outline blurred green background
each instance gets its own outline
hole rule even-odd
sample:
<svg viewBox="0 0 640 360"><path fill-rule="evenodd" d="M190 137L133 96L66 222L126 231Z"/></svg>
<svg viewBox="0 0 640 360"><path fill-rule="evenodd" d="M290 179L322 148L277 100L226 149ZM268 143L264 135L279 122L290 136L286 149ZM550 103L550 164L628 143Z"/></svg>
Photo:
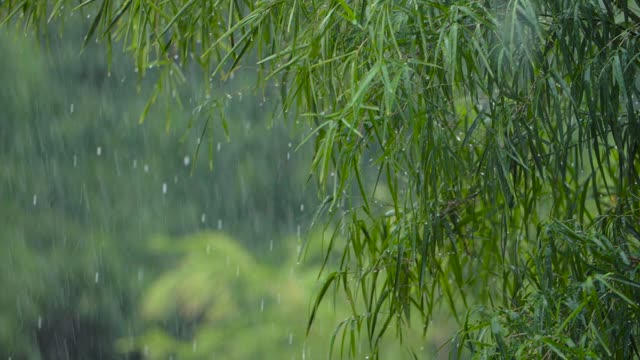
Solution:
<svg viewBox="0 0 640 360"><path fill-rule="evenodd" d="M134 65L114 47L111 65L103 46L82 47L83 24L69 21L63 38L53 26L42 48L20 30L0 34L0 194L1 241L0 262L0 357L4 359L327 359L335 328L350 314L341 299L324 302L310 335L304 336L310 309L321 282L317 280L327 239L323 239L321 228L309 230L319 200L309 174L312 148L301 144L303 128L268 118L277 108L277 89L256 92L250 68L226 83L213 84L213 92L206 98L199 73L186 68L179 95L158 88L153 68L143 78L134 72ZM421 358L434 357L437 349L455 329L445 318L426 338L418 328L403 338ZM384 345L382 358L409 358L413 355L395 342ZM154 90L160 94L142 123L138 120ZM197 112L197 105L208 102L216 112ZM300 249L307 240L310 245L305 256L300 256ZM339 335L332 351L340 356Z"/></svg>

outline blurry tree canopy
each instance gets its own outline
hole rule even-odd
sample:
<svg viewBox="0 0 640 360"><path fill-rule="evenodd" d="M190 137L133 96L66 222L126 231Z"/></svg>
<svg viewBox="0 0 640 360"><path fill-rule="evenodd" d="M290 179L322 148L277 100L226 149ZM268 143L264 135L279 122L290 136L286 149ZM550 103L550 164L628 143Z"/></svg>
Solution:
<svg viewBox="0 0 640 360"><path fill-rule="evenodd" d="M237 241L219 232L205 232L180 239L157 236L150 242L154 252L181 255L180 261L152 282L145 293L141 305L141 316L146 324L145 332L118 340L118 346L122 352L127 353L137 350L151 359L193 359L212 358L238 359L327 358L327 350L333 338L335 324L350 313L345 302L326 302L318 311L318 317L310 337L305 337L306 317L309 298L319 285L317 278L320 263L308 263L303 267L298 265L297 251L292 251L282 257L279 266L265 266L239 245ZM420 331L405 329L407 343L425 348L421 353L435 355L439 344L435 341L425 341ZM412 359L411 353L390 338L379 350L385 358ZM359 354L370 353L366 339L356 340ZM309 247L309 256L323 257L321 246ZM322 243L322 233L309 234L315 238L314 246ZM446 322L438 322L443 331L451 330ZM291 239L290 244L296 244L296 239Z"/></svg>
<svg viewBox="0 0 640 360"><path fill-rule="evenodd" d="M44 31L48 21L62 21L73 14L92 18L84 42L99 40L110 49L114 41L122 43L133 58L140 77L149 68L159 67L162 75L156 89L164 89L179 80L180 69L192 62L202 66L205 80L230 78L242 68L257 72L260 85L271 84L281 90L281 114L312 126L307 138L316 146L311 166L324 200L321 210L337 222L336 232L347 237L339 270L327 274L325 285L318 292L316 306L332 286L343 292L353 313L337 330L348 341L361 333L374 348L384 334L403 335L387 330L411 322L427 328L436 304L445 301L462 326L451 348L454 355L467 351L476 356L531 357L639 357L640 283L638 272L640 252L640 200L638 167L640 163L639 78L640 12L637 1L581 0L494 0L437 2L413 0L245 1L239 0L191 1L90 0L80 3L70 1L4 0L0 5L2 23Z"/></svg>
<svg viewBox="0 0 640 360"><path fill-rule="evenodd" d="M208 230L225 231L244 252L257 257L261 266L268 268L293 252L286 238L308 227L313 212L299 210L302 203L313 209L314 191L303 192L309 174L304 165L311 153L309 148L293 152L291 143L301 139L281 123L268 128L261 113L265 110L247 94L241 99L233 89L243 87L240 77L215 91L216 98L223 98L225 113L236 121L228 123L229 142L223 133L207 134L207 142L213 142L215 172L209 172L207 151L195 157L200 132L189 131L189 125L201 129L207 121L199 114L172 105L150 108L148 121L140 126L138 118L155 83L153 73L138 83L141 93L136 93L136 77L130 59L114 53L114 66L108 67L105 49L92 43L83 49L81 42L70 40L84 32L80 18L65 23L67 37L47 36L48 51L39 49L33 38L9 31L0 31L0 55L0 75L3 85L0 89L0 237L0 359L113 359L126 357L114 344L121 339L136 336L147 329L147 321L138 314L139 303L148 285L174 266L182 254L150 252L150 243L156 236L174 236L177 247L186 235ZM178 91L188 100L203 92L198 77ZM177 123L167 129L167 114ZM305 311L295 320L304 323ZM279 346L295 351L287 342ZM233 92L233 99L228 99L224 92Z"/></svg>

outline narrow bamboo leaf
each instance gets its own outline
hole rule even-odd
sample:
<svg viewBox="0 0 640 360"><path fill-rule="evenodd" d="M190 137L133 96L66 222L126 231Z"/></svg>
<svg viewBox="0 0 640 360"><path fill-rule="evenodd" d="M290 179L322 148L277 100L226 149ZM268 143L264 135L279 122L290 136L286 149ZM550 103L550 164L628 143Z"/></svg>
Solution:
<svg viewBox="0 0 640 360"><path fill-rule="evenodd" d="M346 2L345 0L337 0L338 2L345 12L347 20L351 22L355 21L355 14L353 10Z"/></svg>
<svg viewBox="0 0 640 360"><path fill-rule="evenodd" d="M560 325L556 330L554 336L560 336L564 330L569 324L572 321L577 317L588 304L588 302L587 301L583 301L575 308L566 318Z"/></svg>
<svg viewBox="0 0 640 360"><path fill-rule="evenodd" d="M543 336L540 340L544 343L554 352L561 358L567 360L568 358L565 354L561 349L563 346L556 341L551 338L547 336Z"/></svg>
<svg viewBox="0 0 640 360"><path fill-rule="evenodd" d="M76 11L87 6L88 5L96 1L97 0L89 0L85 1L73 8L72 7L72 11Z"/></svg>
<svg viewBox="0 0 640 360"><path fill-rule="evenodd" d="M127 13L127 12L131 6L133 0L125 0L121 5L119 9L116 13L109 25L107 27L103 34L103 36L111 32L114 28L114 27L123 15Z"/></svg>
<svg viewBox="0 0 640 360"><path fill-rule="evenodd" d="M145 107L138 120L138 123L141 124L145 121L149 112L151 107L155 102L156 101L161 89L161 84L159 83L154 90L151 97L150 97L145 106Z"/></svg>
<svg viewBox="0 0 640 360"><path fill-rule="evenodd" d="M367 74L360 82L357 86L357 90L353 96L352 96L350 101L346 108L351 108L361 101L363 96L365 92L369 90L369 86L378 74L381 68L381 64L378 62L369 70Z"/></svg>
<svg viewBox="0 0 640 360"><path fill-rule="evenodd" d="M347 319L340 322L340 323L334 330L331 337L329 349L329 359L331 360L332 358L335 341L336 338L341 329L344 331L344 329L343 329L350 320L351 319Z"/></svg>
<svg viewBox="0 0 640 360"><path fill-rule="evenodd" d="M24 0L13 6L13 8L0 23L0 27L4 25L15 16L15 14L23 8L27 2L27 0Z"/></svg>
<svg viewBox="0 0 640 360"><path fill-rule="evenodd" d="M201 132L200 136L199 136L195 152L194 157L191 168L191 175L195 174L194 173L198 158L200 150L201 145L203 144L205 135L208 129L209 123L210 118L208 116L207 118Z"/></svg>
<svg viewBox="0 0 640 360"><path fill-rule="evenodd" d="M318 309L329 287L336 280L337 280L340 274L339 272L333 272L329 274L323 285L317 295L310 315L306 329L306 335L308 336L312 326Z"/></svg>
<svg viewBox="0 0 640 360"><path fill-rule="evenodd" d="M89 41L93 38L93 34L94 34L98 26L102 20L102 14L106 6L107 2L107 0L103 0L102 4L98 12L95 16L89 29L89 30L85 36L84 43L83 47L86 47Z"/></svg>
<svg viewBox="0 0 640 360"><path fill-rule="evenodd" d="M471 125L467 130L465 136L461 145L461 149L462 149L466 148L471 140L473 133L479 124L482 118L482 114L478 114L474 119Z"/></svg>
<svg viewBox="0 0 640 360"><path fill-rule="evenodd" d="M51 21L55 16L59 14L60 9L62 6L64 0L57 0L54 5L48 18L47 19L47 23L51 22Z"/></svg>
<svg viewBox="0 0 640 360"><path fill-rule="evenodd" d="M228 122L225 115L224 114L224 110L222 109L220 109L220 113L221 121L226 139L228 140L226 141L230 141L229 128Z"/></svg>
<svg viewBox="0 0 640 360"><path fill-rule="evenodd" d="M175 22L179 20L180 18L184 16L187 11L197 0L190 0L185 4L180 8L180 9L169 22L165 25L164 29L160 32L160 36L164 35L168 32Z"/></svg>

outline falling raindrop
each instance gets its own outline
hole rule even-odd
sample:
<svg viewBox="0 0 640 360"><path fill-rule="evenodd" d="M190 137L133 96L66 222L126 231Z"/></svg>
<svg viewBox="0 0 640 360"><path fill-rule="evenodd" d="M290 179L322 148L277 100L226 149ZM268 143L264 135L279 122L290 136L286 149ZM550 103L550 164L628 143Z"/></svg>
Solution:
<svg viewBox="0 0 640 360"><path fill-rule="evenodd" d="M96 150L96 152L97 156L101 156L102 150L100 146L98 146Z"/></svg>
<svg viewBox="0 0 640 360"><path fill-rule="evenodd" d="M269 250L272 251L273 251L273 239L270 240Z"/></svg>
<svg viewBox="0 0 640 360"><path fill-rule="evenodd" d="M97 273L96 271L94 280L96 284L100 281L99 280L100 275L98 271Z"/></svg>
<svg viewBox="0 0 640 360"><path fill-rule="evenodd" d="M138 281L142 281L144 277L144 271L141 269L139 269L137 275L137 277Z"/></svg>
<svg viewBox="0 0 640 360"><path fill-rule="evenodd" d="M188 166L190 163L190 158L189 156L185 156L183 160L184 166Z"/></svg>
<svg viewBox="0 0 640 360"><path fill-rule="evenodd" d="M74 105L72 102L70 105L70 113L74 113Z"/></svg>
<svg viewBox="0 0 640 360"><path fill-rule="evenodd" d="M146 163L144 166L144 172L147 173L149 172L149 167Z"/></svg>
<svg viewBox="0 0 640 360"><path fill-rule="evenodd" d="M114 160L116 171L116 173L119 177L120 175L120 169L118 155L117 151L114 151Z"/></svg>
<svg viewBox="0 0 640 360"><path fill-rule="evenodd" d="M74 154L73 159L73 166L76 167L77 165L77 155Z"/></svg>
<svg viewBox="0 0 640 360"><path fill-rule="evenodd" d="M206 215L207 214L203 213L201 215L201 222L204 223L206 222Z"/></svg>
<svg viewBox="0 0 640 360"><path fill-rule="evenodd" d="M133 165L132 165L134 169L137 168L137 161L135 158L133 161Z"/></svg>
<svg viewBox="0 0 640 360"><path fill-rule="evenodd" d="M167 185L168 184L164 183L162 185L162 190L163 194L166 194L167 192Z"/></svg>
<svg viewBox="0 0 640 360"><path fill-rule="evenodd" d="M300 211L303 212L304 210L304 204L301 204L300 207Z"/></svg>
<svg viewBox="0 0 640 360"><path fill-rule="evenodd" d="M38 316L37 324L37 328L40 329L42 328L42 317L40 316Z"/></svg>
<svg viewBox="0 0 640 360"><path fill-rule="evenodd" d="M262 312L264 312L264 299L261 299L260 310Z"/></svg>
<svg viewBox="0 0 640 360"><path fill-rule="evenodd" d="M292 345L293 341L293 335L290 331L288 337L289 346L290 345Z"/></svg>
<svg viewBox="0 0 640 360"><path fill-rule="evenodd" d="M287 160L290 160L290 152L287 152Z"/></svg>
<svg viewBox="0 0 640 360"><path fill-rule="evenodd" d="M33 197L33 206L36 206L37 204L37 194L34 194Z"/></svg>
<svg viewBox="0 0 640 360"><path fill-rule="evenodd" d="M218 142L216 148L217 151L219 152L221 148L221 144L222 143Z"/></svg>
<svg viewBox="0 0 640 360"><path fill-rule="evenodd" d="M222 228L222 219L218 219L217 226L218 230L221 230Z"/></svg>

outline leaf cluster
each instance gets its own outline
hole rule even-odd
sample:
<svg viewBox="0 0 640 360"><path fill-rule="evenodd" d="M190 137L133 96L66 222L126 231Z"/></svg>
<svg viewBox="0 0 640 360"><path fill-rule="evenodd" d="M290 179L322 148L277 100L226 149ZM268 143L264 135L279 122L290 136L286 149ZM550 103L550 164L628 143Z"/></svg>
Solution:
<svg viewBox="0 0 640 360"><path fill-rule="evenodd" d="M435 303L446 301L455 315L476 303L510 311L537 307L531 288L546 289L540 263L563 253L556 247L539 246L541 229L551 220L567 221L595 231L589 238L610 238L596 224L623 224L613 246L631 259L639 255L631 241L637 233L639 199L638 174L640 138L638 60L640 7L636 1L500 0L441 2L407 0L351 1L196 1L90 0L77 7L82 11L92 11L94 20L87 37L124 41L134 56L141 74L148 65L168 66L192 59L202 64L207 77L219 75L225 78L244 65L256 70L263 81L275 81L282 94L282 112L309 120L312 127L307 139L315 144L312 168L326 200L322 210L340 220L337 229L347 237L340 270L329 277L316 303L320 303L330 285L343 290L353 310L350 326L367 334L373 347L392 321L402 325L414 314L427 326ZM597 312L627 302L611 279L625 279L628 288L638 280L591 252L576 252L582 263L608 270L549 284L562 298L576 296L578 288L600 295L576 297L564 323L538 329L540 333L530 341L546 343L558 355L566 353L567 339L556 339L583 315L585 324L598 330L587 333L589 341L572 338L587 356L628 355L619 347L634 344L638 329L627 331L617 311ZM52 9L43 1L3 2L0 12L7 19L22 16L22 23L39 23L71 7L66 0L59 0ZM611 349L599 327L613 320L611 338L626 342ZM542 311L540 323L561 319L566 308L557 304L554 314ZM562 264L547 269L565 278L572 269ZM505 354L506 342L496 335L490 345ZM499 317L490 325L494 335L502 333ZM254 56L259 60L255 66L242 62ZM376 198L380 191L389 195L384 199ZM583 236L570 226L572 236Z"/></svg>

